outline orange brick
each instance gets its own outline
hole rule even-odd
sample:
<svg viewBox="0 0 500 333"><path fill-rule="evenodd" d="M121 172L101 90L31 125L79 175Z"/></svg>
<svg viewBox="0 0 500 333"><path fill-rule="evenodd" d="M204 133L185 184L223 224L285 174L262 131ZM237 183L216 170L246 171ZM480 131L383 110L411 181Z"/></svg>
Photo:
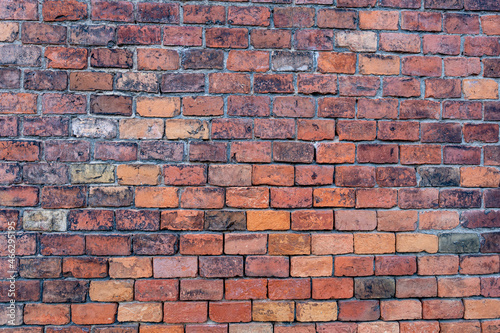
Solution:
<svg viewBox="0 0 500 333"><path fill-rule="evenodd" d="M356 53L346 53L324 52L320 52L318 56L318 71L325 73L335 73L354 74L356 70Z"/></svg>
<svg viewBox="0 0 500 333"><path fill-rule="evenodd" d="M373 256L344 256L340 257L336 257L334 263L334 276L368 276L373 275L374 271L373 266L374 260Z"/></svg>
<svg viewBox="0 0 500 333"><path fill-rule="evenodd" d="M329 210L328 211L306 210L301 210L299 211L294 211L291 216L292 220L292 230L333 230L333 212Z"/></svg>
<svg viewBox="0 0 500 333"><path fill-rule="evenodd" d="M152 262L150 258L144 257L128 257L124 258L113 258L109 260L109 274L111 278L138 278L151 277L153 273L152 270Z"/></svg>
<svg viewBox="0 0 500 333"><path fill-rule="evenodd" d="M287 165L253 165L252 172L252 184L255 185L287 186L294 186L294 170L293 166Z"/></svg>
<svg viewBox="0 0 500 333"><path fill-rule="evenodd" d="M68 304L26 304L24 308L24 323L30 325L64 325L70 323L70 309Z"/></svg>
<svg viewBox="0 0 500 333"><path fill-rule="evenodd" d="M333 321L337 319L337 303L332 301L317 302L313 301L306 301L304 302L297 302L296 307L296 311L297 321L302 322L320 322Z"/></svg>
<svg viewBox="0 0 500 333"><path fill-rule="evenodd" d="M294 310L295 306L293 301L254 301L252 305L252 319L258 322L262 321L267 322L271 321L286 322L290 322L294 320Z"/></svg>
<svg viewBox="0 0 500 333"><path fill-rule="evenodd" d="M262 279L254 278L252 279L229 279L225 281L225 298L228 300L234 300L257 299L263 299L267 298L267 279Z"/></svg>
<svg viewBox="0 0 500 333"><path fill-rule="evenodd" d="M450 255L435 255L431 256L423 256L418 258L418 275L453 275L458 273L459 260L458 256Z"/></svg>
<svg viewBox="0 0 500 333"><path fill-rule="evenodd" d="M416 229L418 218L418 211L408 211L377 211L377 230L382 231L412 231Z"/></svg>
<svg viewBox="0 0 500 333"><path fill-rule="evenodd" d="M354 207L355 203L355 190L350 189L336 188L316 188L313 193L314 199L314 207Z"/></svg>
<svg viewBox="0 0 500 333"><path fill-rule="evenodd" d="M355 145L352 143L319 143L317 147L316 157L317 163L326 163L330 164L345 163L354 163L355 159Z"/></svg>
<svg viewBox="0 0 500 333"><path fill-rule="evenodd" d="M290 213L285 211L263 210L258 211L247 211L247 228L249 231L272 230L290 230Z"/></svg>
<svg viewBox="0 0 500 333"><path fill-rule="evenodd" d="M337 230L348 231L365 230L367 231L376 229L377 223L376 212L367 210L336 210L335 213L335 229Z"/></svg>
<svg viewBox="0 0 500 333"><path fill-rule="evenodd" d="M398 30L399 15L399 11L359 11L359 25L360 29L373 30Z"/></svg>
<svg viewBox="0 0 500 333"><path fill-rule="evenodd" d="M164 314L164 322L173 324L182 323L201 323L207 321L208 306L208 302L191 301L189 302L165 302L163 310Z"/></svg>
<svg viewBox="0 0 500 333"><path fill-rule="evenodd" d="M147 302L131 303L120 303L118 308L117 321L122 322L161 322L163 314L162 311L162 303L158 302L157 303Z"/></svg>
<svg viewBox="0 0 500 333"><path fill-rule="evenodd" d="M361 54L359 60L359 71L361 74L388 75L398 75L400 71L400 58L396 56L381 55L369 54Z"/></svg>
<svg viewBox="0 0 500 333"><path fill-rule="evenodd" d="M419 252L436 253L438 250L438 238L436 235L419 233L400 233L396 235L396 248L397 252Z"/></svg>
<svg viewBox="0 0 500 333"><path fill-rule="evenodd" d="M180 97L138 97L136 104L136 113L144 117L160 117L169 118L174 117L180 114Z"/></svg>
<svg viewBox="0 0 500 333"><path fill-rule="evenodd" d="M460 185L463 187L500 187L500 172L498 169L491 167L460 167Z"/></svg>
<svg viewBox="0 0 500 333"><path fill-rule="evenodd" d="M269 208L269 189L262 187L236 187L234 188L227 188L226 193L226 205L230 207L241 208Z"/></svg>
<svg viewBox="0 0 500 333"><path fill-rule="evenodd" d="M115 303L86 303L84 304L72 304L71 307L72 320L75 324L82 325L107 324L111 324L114 323L118 305Z"/></svg>
<svg viewBox="0 0 500 333"><path fill-rule="evenodd" d="M354 293L354 280L351 278L313 278L312 281L312 299L336 299L349 298L353 297Z"/></svg>
<svg viewBox="0 0 500 333"><path fill-rule="evenodd" d="M480 295L480 278L476 277L464 278L451 278L440 277L438 280L438 297L464 297L475 296Z"/></svg>
<svg viewBox="0 0 500 333"><path fill-rule="evenodd" d="M210 319L216 322L250 322L252 319L252 307L250 301L233 301L229 302L224 301L220 302L210 302L209 309L209 315Z"/></svg>
<svg viewBox="0 0 500 333"><path fill-rule="evenodd" d="M161 170L159 166L153 165L128 165L122 164L117 166L117 173L118 183L122 185L159 185L159 178Z"/></svg>
<svg viewBox="0 0 500 333"><path fill-rule="evenodd" d="M306 299L310 298L311 294L310 289L311 284L310 279L304 278L290 278L286 279L268 279L268 291L269 299L276 300L281 300L288 299L292 300L297 299Z"/></svg>
<svg viewBox="0 0 500 333"><path fill-rule="evenodd" d="M491 79L464 79L462 84L463 86L464 97L471 100L482 99L498 99L498 83Z"/></svg>
<svg viewBox="0 0 500 333"><path fill-rule="evenodd" d="M434 229L443 230L448 230L453 229L459 225L459 216L458 212L452 211L431 211L427 212L421 212L419 215L419 228L422 230L430 230Z"/></svg>

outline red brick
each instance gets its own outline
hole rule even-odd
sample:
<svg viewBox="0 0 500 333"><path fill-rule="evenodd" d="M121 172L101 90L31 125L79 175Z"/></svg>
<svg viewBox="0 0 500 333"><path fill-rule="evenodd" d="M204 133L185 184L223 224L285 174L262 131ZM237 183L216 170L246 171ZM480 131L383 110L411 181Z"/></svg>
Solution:
<svg viewBox="0 0 500 333"><path fill-rule="evenodd" d="M341 96L375 96L380 86L380 79L375 77L357 76L339 76L339 91Z"/></svg>
<svg viewBox="0 0 500 333"><path fill-rule="evenodd" d="M402 16L401 28L404 30L419 31L430 31L437 32L441 31L442 27L442 13L427 12L423 12L403 11Z"/></svg>
<svg viewBox="0 0 500 333"><path fill-rule="evenodd" d="M294 186L294 170L293 166L283 165L254 165L252 171L252 185L261 185L284 186Z"/></svg>
<svg viewBox="0 0 500 333"><path fill-rule="evenodd" d="M245 262L245 273L247 276L258 277L289 277L289 266L290 268L289 259L287 256L247 256Z"/></svg>
<svg viewBox="0 0 500 333"><path fill-rule="evenodd" d="M375 186L375 168L368 166L337 166L335 173L335 183L337 186L358 187L371 187Z"/></svg>
<svg viewBox="0 0 500 333"><path fill-rule="evenodd" d="M396 298L427 297L437 297L437 282L435 277L418 277L416 278L401 278L396 280Z"/></svg>
<svg viewBox="0 0 500 333"><path fill-rule="evenodd" d="M70 309L68 304L27 304L24 309L24 323L30 325L64 325L70 323Z"/></svg>
<svg viewBox="0 0 500 333"><path fill-rule="evenodd" d="M204 322L207 320L208 306L207 302L165 302L163 310L164 314L164 322L169 323L191 323Z"/></svg>
<svg viewBox="0 0 500 333"><path fill-rule="evenodd" d="M293 74L254 74L254 93L292 93L294 89L293 86Z"/></svg>
<svg viewBox="0 0 500 333"><path fill-rule="evenodd" d="M352 10L333 9L327 8L329 9L322 9L318 10L317 17L317 23L318 27L323 28L353 29L355 29L357 24L357 12Z"/></svg>
<svg viewBox="0 0 500 333"><path fill-rule="evenodd" d="M154 278L175 278L196 277L198 270L198 264L197 257L185 256L180 256L178 257L157 257L153 258L153 274Z"/></svg>
<svg viewBox="0 0 500 333"><path fill-rule="evenodd" d="M399 276L404 275L414 275L417 271L417 266L416 257L412 256L376 256L375 261L375 275L395 275Z"/></svg>
<svg viewBox="0 0 500 333"><path fill-rule="evenodd" d="M347 118L354 118L355 114L355 99L347 97L327 97L319 99L318 104L318 117Z"/></svg>
<svg viewBox="0 0 500 333"><path fill-rule="evenodd" d="M216 24L224 24L226 20L225 8L223 6L201 5L184 5L183 8L183 23L206 24L212 22Z"/></svg>
<svg viewBox="0 0 500 333"><path fill-rule="evenodd" d="M39 198L39 192L38 188L34 187L26 186L13 186L9 187L0 187L0 203L4 206L12 206L19 207L30 206L34 206L38 204Z"/></svg>
<svg viewBox="0 0 500 333"><path fill-rule="evenodd" d="M297 139L302 140L308 141L312 141L333 140L335 133L335 120L317 120L301 119L297 121Z"/></svg>
<svg viewBox="0 0 500 333"><path fill-rule="evenodd" d="M254 131L255 137L265 139L290 139L295 137L295 121L292 119L254 119Z"/></svg>
<svg viewBox="0 0 500 333"><path fill-rule="evenodd" d="M107 260L102 258L84 257L86 258L63 258L63 265L62 269L65 276L72 276L76 278L102 278L107 276Z"/></svg>
<svg viewBox="0 0 500 333"><path fill-rule="evenodd" d="M158 23L166 23L179 24L180 19L179 10L179 5L170 3L151 3L146 2L142 3L138 3L137 7L137 11L136 18L137 22Z"/></svg>
<svg viewBox="0 0 500 333"><path fill-rule="evenodd" d="M496 56L500 55L500 47L498 42L498 38L494 37L472 37L466 36L464 44L464 49L463 53L467 56L484 56L482 55L491 56Z"/></svg>
<svg viewBox="0 0 500 333"><path fill-rule="evenodd" d="M404 97L419 97L421 94L420 81L414 78L387 77L383 79L383 96Z"/></svg>
<svg viewBox="0 0 500 333"><path fill-rule="evenodd" d="M470 274L468 275L477 274L493 274L498 271L500 263L498 256L490 255L469 255L460 257L460 274Z"/></svg>
<svg viewBox="0 0 500 333"><path fill-rule="evenodd" d="M316 185L333 184L333 178L334 168L330 166L314 166L296 166L295 171L295 183L299 185Z"/></svg>
<svg viewBox="0 0 500 333"><path fill-rule="evenodd" d="M239 162L254 163L267 163L271 162L271 142L253 142L244 141L240 142L233 142L231 145L231 158Z"/></svg>
<svg viewBox="0 0 500 333"><path fill-rule="evenodd" d="M314 190L314 207L354 207L355 203L355 190L351 189L333 188L318 188Z"/></svg>
<svg viewBox="0 0 500 333"><path fill-rule="evenodd" d="M233 50L228 53L227 64L227 69L234 71L255 72L266 72L269 68L269 53L265 51L241 51Z"/></svg>
<svg viewBox="0 0 500 333"><path fill-rule="evenodd" d="M499 15L484 15L482 16L481 17L481 23L483 31L484 34L489 35L500 35L500 28Z"/></svg>
<svg viewBox="0 0 500 333"><path fill-rule="evenodd" d="M271 188L271 207L280 208L306 208L312 206L312 188Z"/></svg>
<svg viewBox="0 0 500 333"><path fill-rule="evenodd" d="M131 241L128 236L114 235L86 235L86 253L90 255L128 255L131 253L130 246Z"/></svg>
<svg viewBox="0 0 500 333"><path fill-rule="evenodd" d="M301 278L302 279L296 278L292 279L268 279L269 298L274 300L293 299L306 299L311 297L310 286L311 283L309 279Z"/></svg>
<svg viewBox="0 0 500 333"><path fill-rule="evenodd" d="M325 73L335 73L354 74L356 70L356 53L346 53L324 52L320 52L318 58L318 71Z"/></svg>
<svg viewBox="0 0 500 333"><path fill-rule="evenodd" d="M336 129L338 134L339 140L354 141L371 141L375 139L376 135L376 121L352 120L338 120Z"/></svg>
<svg viewBox="0 0 500 333"><path fill-rule="evenodd" d="M200 276L207 278L228 278L235 277L243 275L243 256L223 256L219 257L215 256L206 256L204 257L200 257L199 260ZM221 295L222 293L222 280L221 282Z"/></svg>
<svg viewBox="0 0 500 333"><path fill-rule="evenodd" d="M258 26L269 26L270 22L270 11L268 7L250 6L242 7L230 6L228 9L228 22L233 25Z"/></svg>
<svg viewBox="0 0 500 333"><path fill-rule="evenodd" d="M459 263L458 256L450 255L432 255L428 256L418 257L418 275L453 275L458 273L458 269Z"/></svg>
<svg viewBox="0 0 500 333"><path fill-rule="evenodd" d="M389 144L385 145L375 144L359 144L357 148L357 161L360 163L383 163L381 164L390 163L397 163L399 159L399 150L397 145Z"/></svg>
<svg viewBox="0 0 500 333"><path fill-rule="evenodd" d="M111 324L114 322L118 307L116 303L87 303L83 304L71 304L72 321L77 324L81 325L104 324Z"/></svg>
<svg viewBox="0 0 500 333"><path fill-rule="evenodd" d="M179 55L177 51L152 48L137 48L137 66L139 70L174 70L179 68Z"/></svg>
<svg viewBox="0 0 500 333"><path fill-rule="evenodd" d="M359 25L360 29L375 30L398 30L399 16L399 12L395 11L359 11Z"/></svg>
<svg viewBox="0 0 500 333"><path fill-rule="evenodd" d="M165 26L163 36L163 41L164 45L179 46L202 46L202 27L184 26L181 27L177 26Z"/></svg>
<svg viewBox="0 0 500 333"><path fill-rule="evenodd" d="M291 48L291 30L271 29L252 29L251 32L250 39L251 45L255 48L260 49L275 48L280 49Z"/></svg>
<svg viewBox="0 0 500 333"><path fill-rule="evenodd" d="M291 6L289 7L278 7L274 8L273 17L275 27L284 28L301 28L312 27L314 24L314 8L297 7Z"/></svg>
<svg viewBox="0 0 500 333"><path fill-rule="evenodd" d="M222 208L224 204L224 192L222 188L209 187L205 188L201 187L189 187L184 189L181 196L181 208Z"/></svg>
<svg viewBox="0 0 500 333"><path fill-rule="evenodd" d="M334 263L334 276L369 276L374 274L373 264L374 260L373 256L344 256L340 257L336 257Z"/></svg>
<svg viewBox="0 0 500 333"><path fill-rule="evenodd" d="M226 189L226 204L228 207L241 208L265 208L269 207L269 189L265 187L235 187Z"/></svg>
<svg viewBox="0 0 500 333"><path fill-rule="evenodd" d="M379 48L383 51L395 52L412 53L420 53L421 41L419 36L415 34L393 33L380 33Z"/></svg>
<svg viewBox="0 0 500 333"><path fill-rule="evenodd" d="M461 92L460 80L456 79L425 79L425 97L444 98L461 98Z"/></svg>
<svg viewBox="0 0 500 333"><path fill-rule="evenodd" d="M339 301L339 312L338 319L342 321L369 321L378 320L380 316L380 306L378 300L354 300L350 301Z"/></svg>
<svg viewBox="0 0 500 333"><path fill-rule="evenodd" d="M337 90L336 76L327 74L298 74L297 79L297 87L299 93L310 94L316 93L323 94L329 94L327 93L336 94Z"/></svg>
<svg viewBox="0 0 500 333"><path fill-rule="evenodd" d="M360 189L356 191L356 208L391 208L397 205L397 190L393 189L375 188L377 189Z"/></svg>
<svg viewBox="0 0 500 333"><path fill-rule="evenodd" d="M206 43L207 47L220 48L248 48L248 30L245 28L208 28L205 33Z"/></svg>
<svg viewBox="0 0 500 333"><path fill-rule="evenodd" d="M354 292L353 290L354 286L354 282L352 278L316 278L312 280L312 299L336 299L349 298L353 297Z"/></svg>
<svg viewBox="0 0 500 333"><path fill-rule="evenodd" d="M73 21L82 20L87 18L87 4L84 2L80 2L76 0L48 0L44 1L42 9L43 19L46 21Z"/></svg>
<svg viewBox="0 0 500 333"><path fill-rule="evenodd" d="M333 230L333 212L329 211L322 211L304 210L299 211L294 211L292 214L292 230Z"/></svg>
<svg viewBox="0 0 500 333"><path fill-rule="evenodd" d="M179 248L179 252L184 255L221 255L223 250L223 239L222 235L202 234L187 234L185 235L181 235L180 240Z"/></svg>

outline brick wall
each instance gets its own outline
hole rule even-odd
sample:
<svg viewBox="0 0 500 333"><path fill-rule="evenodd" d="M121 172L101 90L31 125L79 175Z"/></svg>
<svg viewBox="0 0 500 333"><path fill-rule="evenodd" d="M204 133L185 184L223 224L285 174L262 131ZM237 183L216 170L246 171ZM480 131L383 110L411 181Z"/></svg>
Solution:
<svg viewBox="0 0 500 333"><path fill-rule="evenodd" d="M14 324L18 327L0 327L0 333L186 333L433 332L500 332L500 148L499 144L500 4L497 0L300 0L208 1L0 0L0 264L0 325ZM15 306L9 311L9 228L17 230L15 268L17 272Z"/></svg>

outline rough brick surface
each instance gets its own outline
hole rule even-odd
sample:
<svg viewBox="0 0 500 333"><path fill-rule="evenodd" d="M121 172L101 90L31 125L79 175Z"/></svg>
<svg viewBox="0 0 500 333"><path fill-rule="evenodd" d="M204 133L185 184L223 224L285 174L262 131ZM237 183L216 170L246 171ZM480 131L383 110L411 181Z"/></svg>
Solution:
<svg viewBox="0 0 500 333"><path fill-rule="evenodd" d="M234 0L223 1L119 0L0 0L0 264L0 332L41 333L174 333L451 332L500 332L500 99L500 6L497 0ZM9 310L9 263L17 273L15 305Z"/></svg>

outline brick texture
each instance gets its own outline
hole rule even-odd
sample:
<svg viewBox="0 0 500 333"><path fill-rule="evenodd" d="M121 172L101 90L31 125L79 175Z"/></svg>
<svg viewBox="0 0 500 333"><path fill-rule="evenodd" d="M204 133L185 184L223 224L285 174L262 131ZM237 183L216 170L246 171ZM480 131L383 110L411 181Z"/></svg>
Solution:
<svg viewBox="0 0 500 333"><path fill-rule="evenodd" d="M0 333L181 333L212 332L239 333L500 332L500 2L496 0L245 0L205 1L147 0L0 0ZM10 296L9 268L17 273L16 296Z"/></svg>

